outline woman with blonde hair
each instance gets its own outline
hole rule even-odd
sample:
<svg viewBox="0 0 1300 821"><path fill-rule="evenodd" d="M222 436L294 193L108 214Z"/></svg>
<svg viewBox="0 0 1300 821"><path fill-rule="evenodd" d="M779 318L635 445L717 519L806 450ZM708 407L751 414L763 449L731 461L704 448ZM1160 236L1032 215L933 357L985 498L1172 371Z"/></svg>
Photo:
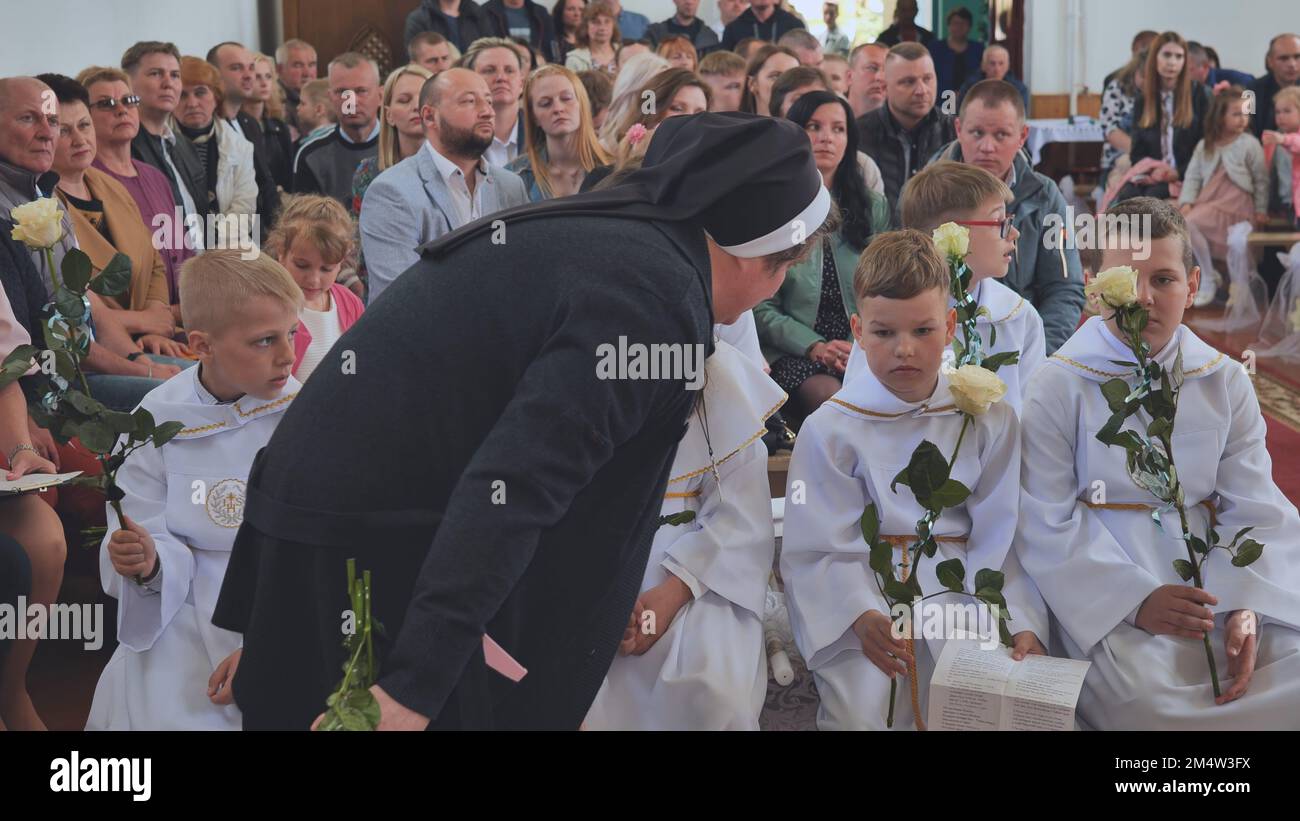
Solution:
<svg viewBox="0 0 1300 821"><path fill-rule="evenodd" d="M525 152L507 167L522 178L532 202L577 193L588 173L598 166L608 163L610 158L599 142L592 123L591 107L583 84L574 72L562 66L553 64L539 68L528 77L524 92Z"/></svg>
<svg viewBox="0 0 1300 821"><path fill-rule="evenodd" d="M292 180L293 136L284 116L283 88L278 81L275 59L259 52L253 56L254 72L253 92L241 105L242 110L257 120L263 131L268 152L268 163L274 179L281 190L287 190Z"/></svg>
<svg viewBox="0 0 1300 821"><path fill-rule="evenodd" d="M435 75L417 62L395 68L387 77L383 87L381 104L378 116L381 122L377 157L364 159L358 165L353 178L353 197L351 209L353 217L359 216L362 199L369 185L378 174L415 153L425 138L420 112L419 98L424 82Z"/></svg>
<svg viewBox="0 0 1300 821"><path fill-rule="evenodd" d="M624 134L622 126L630 110L639 107L641 101L640 94L643 87L656 75L670 67L665 59L653 53L642 53L629 58L616 77L605 122L599 132L601 144L610 152L615 151Z"/></svg>

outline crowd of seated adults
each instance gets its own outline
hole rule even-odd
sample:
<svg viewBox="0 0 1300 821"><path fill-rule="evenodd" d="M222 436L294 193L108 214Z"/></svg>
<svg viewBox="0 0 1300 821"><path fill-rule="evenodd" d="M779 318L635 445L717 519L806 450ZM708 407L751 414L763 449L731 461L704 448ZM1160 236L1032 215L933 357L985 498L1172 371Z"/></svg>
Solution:
<svg viewBox="0 0 1300 821"><path fill-rule="evenodd" d="M1015 195L1003 232L1015 229L1018 250L1004 283L1033 304L1043 319L1048 355L1071 335L1084 307L1079 253L1044 240L1043 226L1067 211L1057 183L1032 169L1025 151L1029 97L1004 45L975 42L968 10L951 9L942 40L916 23L916 2L900 0L894 20L875 42L852 43L837 27L837 3L824 4L825 35L819 40L778 0L722 0L720 26L698 18L699 0L673 0L673 16L657 22L623 9L617 0L559 0L548 10L530 0L424 0L405 22L407 62L382 78L375 62L358 53L341 53L320 68L312 44L292 38L266 56L235 42L218 43L203 57L184 55L170 42L144 41L126 47L119 66L90 66L73 78L57 74L0 79L0 261L6 304L0 306L0 357L28 340L43 345L40 317L54 290L46 256L12 241L9 210L40 197L57 197L65 216L54 265L77 246L99 271L118 252L131 262L130 287L119 296L90 298L95 339L84 362L93 396L112 408L130 411L150 389L193 362L182 327L177 281L180 265L208 247L250 246L273 236L277 256L309 295L303 317L307 366L417 259L419 245L496 211L617 183L638 166L659 123L703 111L738 111L784 119L806 132L822 178L843 217L841 226L789 272L780 292L753 311L754 344L792 400L786 412L795 424L839 389L850 352L851 275L871 237L898 225L899 192L918 170L939 159L975 164L1005 181ZM1292 157L1300 150L1300 36L1274 36L1258 79L1220 66L1214 49L1170 33L1143 32L1133 40L1132 60L1108 77L1103 97L1104 161L1115 200L1143 194L1180 199L1189 219L1213 232L1225 217L1202 210L1201 196L1254 185L1263 162L1272 199L1294 210ZM59 520L43 502L28 496L0 502L0 533L26 550L32 601L52 601L59 588L66 546ZM74 445L61 448L27 415L21 390L0 392L7 425L0 443L15 472L78 464ZM18 642L1 662L0 719L12 727L40 726L23 684L34 642ZM1254 218L1260 196L1253 188L1233 202ZM1228 97L1253 91L1253 116ZM939 104L946 91L956 93L955 115ZM57 100L57 112L41 105L47 93Z"/></svg>

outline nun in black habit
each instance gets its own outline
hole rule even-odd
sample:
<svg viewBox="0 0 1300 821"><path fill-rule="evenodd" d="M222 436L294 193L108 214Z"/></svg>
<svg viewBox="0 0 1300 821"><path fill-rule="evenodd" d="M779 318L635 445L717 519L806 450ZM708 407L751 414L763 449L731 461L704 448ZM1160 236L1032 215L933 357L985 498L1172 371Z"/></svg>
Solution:
<svg viewBox="0 0 1300 821"><path fill-rule="evenodd" d="M601 378L600 346L668 344L712 352L712 323L731 321L779 288L787 268L835 217L804 132L788 121L741 114L706 114L668 119L656 129L642 168L611 189L518 207L486 217L421 248L422 255L330 350L252 465L245 511L212 622L244 634L244 651L232 688L247 729L306 729L324 709L325 699L341 678L346 558L371 571L374 617L384 625L375 695L384 711L381 728L578 728L610 664L634 606L675 449L699 393L686 387L695 375L682 372L638 379ZM529 671L516 684L485 666L482 638L486 632Z"/></svg>

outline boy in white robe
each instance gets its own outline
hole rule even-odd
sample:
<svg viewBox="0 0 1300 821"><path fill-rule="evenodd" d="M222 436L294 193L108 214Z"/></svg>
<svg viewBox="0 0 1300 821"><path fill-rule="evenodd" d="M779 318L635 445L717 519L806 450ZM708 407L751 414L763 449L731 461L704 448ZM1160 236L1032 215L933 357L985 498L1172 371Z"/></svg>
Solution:
<svg viewBox="0 0 1300 821"><path fill-rule="evenodd" d="M929 234L945 222L956 222L969 230L969 245L966 263L971 272L968 290L978 305L989 311L977 317L976 326L985 355L1019 350L1018 362L1001 366L996 373L1009 387L1004 400L1019 414L1027 377L1045 360L1045 337L1041 317L1031 303L1000 281L1007 274L1019 234L1006 210L1015 197L1005 183L978 166L944 160L926 167L907 182L900 195L902 225ZM846 367L845 383L866 367L862 349L855 344Z"/></svg>
<svg viewBox="0 0 1300 821"><path fill-rule="evenodd" d="M1160 502L1128 477L1124 448L1105 445L1095 437L1111 415L1099 384L1115 377L1135 384L1132 369L1113 362L1134 360L1108 309L1087 321L1044 365L1028 388L1023 415L1022 507L1015 551L1054 614L1054 643L1074 658L1092 661L1079 702L1080 721L1096 729L1300 729L1300 516L1273 481L1263 418L1246 368L1199 339L1181 321L1200 284L1182 216L1164 201L1136 197L1113 207L1108 214L1151 219L1150 257L1142 259L1131 250L1104 249L1099 270L1124 265L1138 270L1138 299L1151 316L1143 335L1155 359L1168 370L1181 350L1185 377L1179 397L1172 440L1176 470L1183 487L1190 531L1202 539L1210 522L1225 542L1242 528L1254 526L1249 536L1265 545L1261 558L1246 567L1233 567L1226 552L1214 549L1202 570L1203 591L1180 579L1171 562L1188 558L1175 512L1162 513L1168 534L1154 523L1150 510ZM1201 633L1208 629L1224 694L1216 700ZM1144 430L1151 418L1142 411L1125 421L1123 428Z"/></svg>
<svg viewBox="0 0 1300 821"><path fill-rule="evenodd" d="M767 419L785 402L786 395L747 354L722 340L706 362L703 394L675 456L661 515L695 511L695 520L682 525L663 524L656 533L640 595L622 645L584 722L587 730L756 730L766 693L767 667L763 646L762 613L774 555L774 535L767 468L767 451L761 440Z"/></svg>
<svg viewBox="0 0 1300 821"><path fill-rule="evenodd" d="M867 367L806 420L797 439L789 470L781 567L796 643L814 675L821 702L817 721L821 729L886 729L891 677L905 673L909 657L903 641L891 634L890 608L869 565L869 550L859 523L867 504L876 505L881 538L913 536L924 511L906 485L893 492L890 483L923 440L931 441L950 460L964 424L940 364L954 334L955 311L948 306L951 278L930 237L912 229L879 235L862 255L853 282L858 313L851 322L856 344L864 350ZM933 527L939 554L914 566L926 595L943 590L935 566L947 559L961 559L968 593L979 569L1002 570L1006 577L1003 593L1011 612L1015 659L1046 651L1038 637L1046 635L1046 612L1009 552L1017 516L1019 446L1016 414L1002 401L972 419L950 475L972 491L961 505L944 509ZM944 639L913 636L921 711L926 709L929 682ZM907 679L901 678L895 705L895 730L915 726ZM949 593L926 600L926 604L970 604L972 598Z"/></svg>
<svg viewBox="0 0 1300 821"><path fill-rule="evenodd" d="M185 428L161 448L146 446L130 454L117 475L126 527L111 529L119 523L111 506L107 513L110 529L101 548L100 564L104 590L118 600L118 646L98 682L86 729L127 730L239 730L242 722L230 689L241 650L241 635L211 625L211 617L243 513L246 480L256 452L265 445L300 386L291 373L302 294L289 274L268 255L242 261L239 251L211 251L187 262L180 274L181 313L200 366L182 371L149 393L140 404L158 422L181 421Z"/></svg>

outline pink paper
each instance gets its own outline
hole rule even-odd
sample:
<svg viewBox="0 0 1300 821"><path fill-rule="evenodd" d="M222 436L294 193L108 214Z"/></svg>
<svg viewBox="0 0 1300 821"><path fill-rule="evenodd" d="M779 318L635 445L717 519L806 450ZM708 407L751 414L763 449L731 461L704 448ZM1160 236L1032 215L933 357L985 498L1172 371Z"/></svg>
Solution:
<svg viewBox="0 0 1300 821"><path fill-rule="evenodd" d="M513 682L518 682L526 675L527 670L514 659L492 639L485 634L483 638L483 648L487 665Z"/></svg>

